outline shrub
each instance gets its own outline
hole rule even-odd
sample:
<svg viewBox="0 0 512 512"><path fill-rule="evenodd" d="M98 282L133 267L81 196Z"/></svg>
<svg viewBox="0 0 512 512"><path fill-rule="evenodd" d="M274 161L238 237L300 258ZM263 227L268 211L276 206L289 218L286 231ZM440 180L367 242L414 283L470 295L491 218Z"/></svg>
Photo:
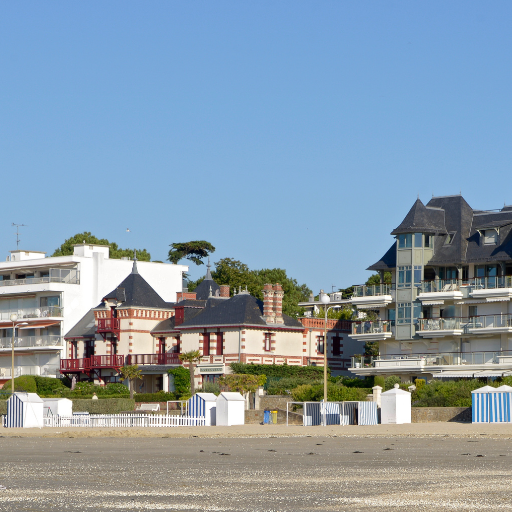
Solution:
<svg viewBox="0 0 512 512"><path fill-rule="evenodd" d="M88 412L92 414L115 414L128 411L133 411L135 408L135 400L127 398L113 398L102 400L84 399L73 399L73 411L78 412Z"/></svg>
<svg viewBox="0 0 512 512"><path fill-rule="evenodd" d="M205 393L212 393L216 395L220 395L220 386L218 383L214 382L203 382L203 383L201 391Z"/></svg>
<svg viewBox="0 0 512 512"><path fill-rule="evenodd" d="M351 388L341 385L328 383L327 393L328 401L366 401L366 396L370 390L363 388ZM324 396L324 387L322 382L317 384L307 384L301 385L291 391L292 396L294 401L321 401Z"/></svg>
<svg viewBox="0 0 512 512"><path fill-rule="evenodd" d="M378 386L382 387L383 390L385 390L385 380L384 376L375 376L374 379L374 386Z"/></svg>
<svg viewBox="0 0 512 512"><path fill-rule="evenodd" d="M446 381L446 382L435 380L428 384L421 386L413 393L414 406L419 407L470 407L472 402L471 391L480 388L486 384L474 379L472 380Z"/></svg>
<svg viewBox="0 0 512 512"><path fill-rule="evenodd" d="M267 381L272 378L279 379L287 377L299 377L312 380L319 379L323 379L323 366L294 366L283 364L285 365L261 365L238 363L231 363L230 366L234 373L239 374L266 375L267 377Z"/></svg>
<svg viewBox="0 0 512 512"><path fill-rule="evenodd" d="M121 383L110 383L103 387L100 387L96 392L97 395L124 395L129 396L129 391L128 387Z"/></svg>
<svg viewBox="0 0 512 512"><path fill-rule="evenodd" d="M375 378L370 376L362 378L357 378L359 377L354 378L348 377L343 376L337 381L347 387L362 388L371 388L375 385Z"/></svg>
<svg viewBox="0 0 512 512"><path fill-rule="evenodd" d="M35 376L31 375L22 375L14 379L14 388L16 392L37 393L37 387L36 383ZM10 382L7 383L7 388L11 390Z"/></svg>
<svg viewBox="0 0 512 512"><path fill-rule="evenodd" d="M190 371L184 367L180 366L167 371L169 374L174 376L174 380L175 394L180 397L186 394L190 395Z"/></svg>
<svg viewBox="0 0 512 512"><path fill-rule="evenodd" d="M422 388L426 383L425 379L415 379L414 383L416 387L416 390L418 390Z"/></svg>
<svg viewBox="0 0 512 512"><path fill-rule="evenodd" d="M173 392L169 392L160 391L155 393L135 393L135 402L164 402L174 400L176 400L176 396Z"/></svg>
<svg viewBox="0 0 512 512"><path fill-rule="evenodd" d="M384 387L386 391L394 388L394 384L401 384L401 380L400 376L392 375L385 378L385 385Z"/></svg>
<svg viewBox="0 0 512 512"><path fill-rule="evenodd" d="M64 384L61 379L48 377L35 376L35 381L37 392L40 396L53 395L58 395L63 391L68 389Z"/></svg>

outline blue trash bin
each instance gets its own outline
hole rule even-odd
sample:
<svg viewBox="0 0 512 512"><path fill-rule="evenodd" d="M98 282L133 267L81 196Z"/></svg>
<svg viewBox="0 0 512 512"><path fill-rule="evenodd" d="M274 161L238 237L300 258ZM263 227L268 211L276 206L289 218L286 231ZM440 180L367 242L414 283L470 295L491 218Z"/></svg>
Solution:
<svg viewBox="0 0 512 512"><path fill-rule="evenodd" d="M266 424L270 424L271 420L270 410L264 410L264 419L263 423Z"/></svg>

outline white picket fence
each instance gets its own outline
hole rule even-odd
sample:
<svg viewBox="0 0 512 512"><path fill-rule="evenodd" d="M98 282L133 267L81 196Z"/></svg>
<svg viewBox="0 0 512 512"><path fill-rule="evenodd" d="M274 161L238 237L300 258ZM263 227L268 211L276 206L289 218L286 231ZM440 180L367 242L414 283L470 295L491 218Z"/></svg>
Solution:
<svg viewBox="0 0 512 512"><path fill-rule="evenodd" d="M143 414L139 415L125 414L112 414L108 415L90 414L81 414L70 416L48 416L44 418L44 427L137 427L141 428L146 427L167 427L190 426L205 426L205 417L197 417L170 415L149 415Z"/></svg>

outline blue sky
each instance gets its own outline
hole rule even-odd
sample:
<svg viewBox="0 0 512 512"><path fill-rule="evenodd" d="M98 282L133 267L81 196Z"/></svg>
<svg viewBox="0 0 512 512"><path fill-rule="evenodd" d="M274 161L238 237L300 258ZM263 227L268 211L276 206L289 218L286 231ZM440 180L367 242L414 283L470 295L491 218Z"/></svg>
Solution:
<svg viewBox="0 0 512 512"><path fill-rule="evenodd" d="M512 126L511 106L512 2L311 1L175 2L169 0L145 2L0 2L0 162L3 187L0 256L17 247L14 223L22 223L20 249L51 252L70 236L85 230L126 247L147 248L155 259L165 260L170 243L204 239L217 246L212 261L231 256L255 269L280 267L315 291L363 283L370 274L365 269L379 259L393 242L390 232L399 224L418 196L426 203L432 195L462 194L473 208L491 209L512 203L510 181ZM191 278L199 277L206 269L191 266Z"/></svg>

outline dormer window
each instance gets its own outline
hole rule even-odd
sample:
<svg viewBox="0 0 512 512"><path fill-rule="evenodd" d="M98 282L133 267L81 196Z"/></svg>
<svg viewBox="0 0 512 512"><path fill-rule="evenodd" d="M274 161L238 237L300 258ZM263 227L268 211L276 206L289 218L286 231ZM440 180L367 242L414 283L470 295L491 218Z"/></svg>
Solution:
<svg viewBox="0 0 512 512"><path fill-rule="evenodd" d="M408 233L410 234L402 234L398 235L398 248L400 249L411 248L412 246L412 234Z"/></svg>
<svg viewBox="0 0 512 512"><path fill-rule="evenodd" d="M444 245L451 245L454 239L456 232L449 232L446 236L445 240Z"/></svg>
<svg viewBox="0 0 512 512"><path fill-rule="evenodd" d="M498 233L495 229L487 229L483 231L484 243L486 245L496 245L497 241L497 237Z"/></svg>

